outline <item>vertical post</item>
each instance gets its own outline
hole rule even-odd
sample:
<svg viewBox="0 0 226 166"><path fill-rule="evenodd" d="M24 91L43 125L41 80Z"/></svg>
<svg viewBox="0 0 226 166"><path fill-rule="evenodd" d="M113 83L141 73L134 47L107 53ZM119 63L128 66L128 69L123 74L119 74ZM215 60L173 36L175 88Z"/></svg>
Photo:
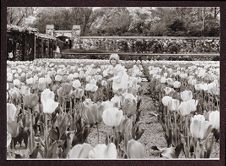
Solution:
<svg viewBox="0 0 226 166"><path fill-rule="evenodd" d="M80 43L79 45L80 41L81 29L80 25L73 25L72 30L72 39L73 43L72 46L73 44L72 48L80 48Z"/></svg>
<svg viewBox="0 0 226 166"><path fill-rule="evenodd" d="M33 60L36 59L36 47L37 49L36 44L37 46L36 41L36 35L34 33L34 43L33 47L34 53Z"/></svg>

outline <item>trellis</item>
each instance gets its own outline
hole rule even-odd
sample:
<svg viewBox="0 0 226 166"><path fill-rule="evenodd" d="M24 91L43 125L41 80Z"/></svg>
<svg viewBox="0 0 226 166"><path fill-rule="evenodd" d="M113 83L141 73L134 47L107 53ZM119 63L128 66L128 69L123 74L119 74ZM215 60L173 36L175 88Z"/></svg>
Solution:
<svg viewBox="0 0 226 166"><path fill-rule="evenodd" d="M45 34L38 33L38 30L34 28L27 27L23 27L12 25L7 25L7 52L9 53L13 53L13 58L8 58L10 57L6 58L10 60L21 61L29 61L33 60L37 58L53 58L54 56L54 51L57 45L61 46L63 43L58 39L52 36Z"/></svg>

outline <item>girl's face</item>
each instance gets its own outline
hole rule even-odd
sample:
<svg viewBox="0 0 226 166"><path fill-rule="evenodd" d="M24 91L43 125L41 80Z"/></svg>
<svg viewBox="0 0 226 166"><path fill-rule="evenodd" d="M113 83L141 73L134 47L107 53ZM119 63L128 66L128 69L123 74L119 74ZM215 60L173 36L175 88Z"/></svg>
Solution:
<svg viewBox="0 0 226 166"><path fill-rule="evenodd" d="M115 66L117 63L118 62L114 59L111 59L110 61L111 65Z"/></svg>

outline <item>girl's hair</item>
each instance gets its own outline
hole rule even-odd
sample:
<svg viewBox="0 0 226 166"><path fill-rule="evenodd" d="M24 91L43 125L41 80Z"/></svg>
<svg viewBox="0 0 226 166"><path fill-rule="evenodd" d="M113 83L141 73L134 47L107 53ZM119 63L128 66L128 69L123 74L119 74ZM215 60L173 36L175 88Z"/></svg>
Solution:
<svg viewBox="0 0 226 166"><path fill-rule="evenodd" d="M119 63L119 55L114 53L115 54L111 54L109 60L111 64L111 60L114 59L115 59L117 64Z"/></svg>

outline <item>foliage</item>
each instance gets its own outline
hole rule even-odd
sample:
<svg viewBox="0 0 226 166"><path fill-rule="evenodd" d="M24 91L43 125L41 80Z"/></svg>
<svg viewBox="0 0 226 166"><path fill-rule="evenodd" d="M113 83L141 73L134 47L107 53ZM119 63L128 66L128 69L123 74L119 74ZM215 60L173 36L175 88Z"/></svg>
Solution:
<svg viewBox="0 0 226 166"><path fill-rule="evenodd" d="M125 35L164 36L219 36L220 19L219 14L220 9L216 7L196 8L161 8L139 7L100 8L96 9L90 7L84 8L68 7L66 8L53 7L49 8L42 8L36 9L36 15L33 8L8 8L7 13L7 19L8 23L19 25L26 17L35 16L37 20L32 25L40 30L43 34L45 31L46 24L54 24L56 29L71 30L73 25L81 25L81 35L97 35L106 36L117 35L121 36Z"/></svg>

